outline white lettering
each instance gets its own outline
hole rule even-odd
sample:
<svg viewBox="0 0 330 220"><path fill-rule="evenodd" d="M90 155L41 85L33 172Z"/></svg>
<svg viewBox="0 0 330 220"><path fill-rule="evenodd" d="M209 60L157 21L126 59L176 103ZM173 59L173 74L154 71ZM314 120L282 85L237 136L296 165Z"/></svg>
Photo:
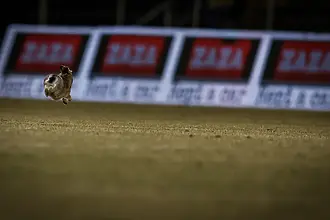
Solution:
<svg viewBox="0 0 330 220"><path fill-rule="evenodd" d="M324 58L320 67L321 71L328 72L330 72L330 52L327 52L325 56L324 57Z"/></svg>
<svg viewBox="0 0 330 220"><path fill-rule="evenodd" d="M329 72L330 70L330 52L323 52L319 50L315 50L310 52L302 51L297 51L293 49L285 49L282 53L281 59L279 63L278 68L279 71L288 72L307 72L312 74L314 73Z"/></svg>
<svg viewBox="0 0 330 220"><path fill-rule="evenodd" d="M109 45L107 53L105 59L106 64L111 65L117 64L132 65L138 66L141 65L155 65L156 63L157 53L157 49L155 46L151 46L142 44L126 44L114 43L110 45Z"/></svg>
<svg viewBox="0 0 330 220"><path fill-rule="evenodd" d="M286 49L282 52L282 56L283 56L280 62L278 67L279 71L288 72L286 71L291 71L292 61L295 55L295 51L290 49Z"/></svg>
<svg viewBox="0 0 330 220"><path fill-rule="evenodd" d="M201 69L206 68L222 70L234 69L238 69L238 70L243 68L243 50L240 48L225 47L221 48L208 48L199 46L194 48L193 55L190 65L190 68L197 69Z"/></svg>
<svg viewBox="0 0 330 220"><path fill-rule="evenodd" d="M44 43L28 42L25 46L22 54L20 57L20 61L24 64L32 64L39 63L50 64L65 63L69 63L73 62L73 46L70 44L64 44L59 42L48 44L50 43Z"/></svg>
<svg viewBox="0 0 330 220"><path fill-rule="evenodd" d="M196 68L194 69L202 68L202 58L203 58L205 53L206 53L205 47L195 47L193 53L193 58L190 65L190 68Z"/></svg>
<svg viewBox="0 0 330 220"><path fill-rule="evenodd" d="M311 72L318 72L319 68L319 66L318 68L320 62L321 62L322 55L322 51L312 51L310 54L310 60L307 67L310 73Z"/></svg>

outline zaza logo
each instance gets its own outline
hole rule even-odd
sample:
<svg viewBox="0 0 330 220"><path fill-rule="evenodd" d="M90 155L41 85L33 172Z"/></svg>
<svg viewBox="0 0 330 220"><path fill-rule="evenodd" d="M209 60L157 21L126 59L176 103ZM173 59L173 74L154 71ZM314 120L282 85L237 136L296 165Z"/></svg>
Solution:
<svg viewBox="0 0 330 220"><path fill-rule="evenodd" d="M14 69L17 71L33 71L37 72L50 71L54 71L58 69L60 64L71 66L73 66L77 60L78 54L82 41L82 37L78 35L28 35L24 37L24 40L20 48L20 52L17 59L16 64Z"/></svg>
<svg viewBox="0 0 330 220"><path fill-rule="evenodd" d="M150 75L154 74L162 53L164 49L164 38L155 36L146 36L118 35L114 35L109 38L106 50L104 57L102 68L102 72L109 73L135 73Z"/></svg>
<svg viewBox="0 0 330 220"><path fill-rule="evenodd" d="M203 45L198 45L198 41L193 49L191 61L190 60L189 68L190 70L197 69L206 69L229 70L242 70L244 63L244 49L236 46L224 46L220 45L215 47Z"/></svg>
<svg viewBox="0 0 330 220"><path fill-rule="evenodd" d="M326 42L294 41L286 41L282 42L279 48L279 54L273 54L273 56L278 56L274 66L274 79L282 81L290 81L298 83L302 82L313 83L330 83L330 42Z"/></svg>
<svg viewBox="0 0 330 220"><path fill-rule="evenodd" d="M177 73L177 78L184 74L180 73L182 72L186 75L182 76L189 80L194 79L212 79L227 80L225 79L234 80L244 80L249 77L249 74L254 57L254 53L260 40L238 39L212 38L193 38L191 37L186 39L183 54L179 65L179 69Z"/></svg>
<svg viewBox="0 0 330 220"><path fill-rule="evenodd" d="M315 74L313 73L322 74L330 74L330 50L326 51L322 50L316 48L311 50L286 48L281 51L279 63L276 70L279 72L299 72L307 74Z"/></svg>

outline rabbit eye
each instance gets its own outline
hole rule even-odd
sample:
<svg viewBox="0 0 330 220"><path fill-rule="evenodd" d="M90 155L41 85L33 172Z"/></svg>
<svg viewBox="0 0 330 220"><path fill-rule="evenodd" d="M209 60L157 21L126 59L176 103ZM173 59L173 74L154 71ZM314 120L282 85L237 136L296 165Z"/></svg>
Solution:
<svg viewBox="0 0 330 220"><path fill-rule="evenodd" d="M56 79L56 77L54 76L50 76L52 77L49 77L48 81L49 83L53 83Z"/></svg>

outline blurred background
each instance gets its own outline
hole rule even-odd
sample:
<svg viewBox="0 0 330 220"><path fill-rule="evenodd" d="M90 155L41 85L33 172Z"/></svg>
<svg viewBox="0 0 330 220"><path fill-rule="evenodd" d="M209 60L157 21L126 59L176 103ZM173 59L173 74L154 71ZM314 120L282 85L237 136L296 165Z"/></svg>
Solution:
<svg viewBox="0 0 330 220"><path fill-rule="evenodd" d="M141 1L131 0L95 1L79 1L51 0L37 0L35 1L22 1L18 3L15 1L6 1L5 11L11 12L2 19L1 34L2 37L7 25L11 23L38 24L67 25L132 25L155 26L188 27L265 30L282 30L316 32L330 32L330 1L318 0L209 0L173 1L175 0L145 0Z"/></svg>
<svg viewBox="0 0 330 220"><path fill-rule="evenodd" d="M330 219L330 116L329 112L266 111L262 110L215 108L188 108L172 106L124 105L112 103L81 103L75 99L67 106L51 101L0 99L0 219L34 219L89 220L140 219L165 220L186 219L214 219L293 220ZM254 30L315 32L319 33L330 32L330 1L322 0L176 0L115 0L109 1L29 0L25 1L4 1L2 7L7 14L1 19L0 40L2 40L9 24L33 24L87 26L104 26L122 25ZM298 45L282 40L274 42L264 71L250 71L255 57L255 53L259 40L242 39L219 45L214 41L204 47L209 51L213 48L232 48L230 57L241 57L242 69L216 69L214 64L196 71L196 76L210 70L216 74L232 73L242 81L212 86L204 86L210 97L203 98L219 103L240 103L250 86L246 88L249 74L264 74L260 81L266 84L252 90L251 104L268 108L283 107L293 109L308 106L309 110L330 110L330 94L329 85L304 88L300 84L315 80L320 85L330 81L329 55L330 45L328 41L316 44L301 40ZM40 74L48 73L52 67L58 68L70 48L79 47L84 52L88 36L78 34L57 40L56 33L50 35L50 40L38 38L24 39L28 34L17 35L14 49L4 47L4 55L0 62L0 92L5 91L15 97L31 97L42 91ZM136 71L126 67L134 61L128 59L121 65L106 62L104 70L97 63L90 74L84 69L82 79L89 77L91 84L86 93L101 100L113 94L114 100L126 100L128 88L138 88L136 94L147 97L157 90L158 76L145 82L137 79L117 79L100 84L103 74L110 78L114 72ZM173 100L198 101L203 87L187 86L173 80ZM280 52L291 47L298 58L288 64L289 70L275 70ZM121 44L120 40L108 41L112 35L104 34L96 59L100 63L105 60L106 48L114 44ZM149 50L160 45L143 39L133 39L132 45L124 41L120 47L134 49L140 42ZM73 63L87 62L77 53L63 60ZM318 63L300 60L311 53L323 62ZM187 40L184 50L189 53L195 38ZM182 68L188 63L188 55L182 55ZM58 54L54 47L67 42ZM31 43L33 50L26 50L22 45ZM282 82L283 78L290 83L277 86L276 82ZM152 36L161 39L167 47L168 38ZM178 68L177 76L188 74ZM174 69L165 71L168 76ZM19 60L21 54L28 58ZM6 67L6 56L10 57ZM1 81L2 73L7 74ZM291 99L295 106L291 108Z"/></svg>

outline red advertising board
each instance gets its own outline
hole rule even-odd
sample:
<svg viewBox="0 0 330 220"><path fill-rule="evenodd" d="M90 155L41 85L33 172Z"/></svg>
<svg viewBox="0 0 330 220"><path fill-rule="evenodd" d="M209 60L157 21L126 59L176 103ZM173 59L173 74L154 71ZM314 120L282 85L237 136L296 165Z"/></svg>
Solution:
<svg viewBox="0 0 330 220"><path fill-rule="evenodd" d="M93 69L93 75L112 76L135 77L154 77L161 74L163 70L165 60L167 56L169 45L172 38L160 36L132 35L119 35L104 35L101 42L95 61Z"/></svg>
<svg viewBox="0 0 330 220"><path fill-rule="evenodd" d="M188 80L208 80L212 81L223 80L244 80L242 81L248 80L251 69L255 56L256 50L260 40L242 39L235 39L235 40L223 38L187 38L185 42L182 58L180 61L178 70L176 74L176 78Z"/></svg>
<svg viewBox="0 0 330 220"><path fill-rule="evenodd" d="M5 70L8 73L20 73L47 74L50 72L58 71L60 65L65 65L69 66L74 70L76 70L80 62L82 54L86 45L88 35L68 34L18 34L14 42L14 46Z"/></svg>
<svg viewBox="0 0 330 220"><path fill-rule="evenodd" d="M315 41L275 40L272 45L264 76L264 81L267 82L303 84L330 84L330 41L323 42L321 41Z"/></svg>

